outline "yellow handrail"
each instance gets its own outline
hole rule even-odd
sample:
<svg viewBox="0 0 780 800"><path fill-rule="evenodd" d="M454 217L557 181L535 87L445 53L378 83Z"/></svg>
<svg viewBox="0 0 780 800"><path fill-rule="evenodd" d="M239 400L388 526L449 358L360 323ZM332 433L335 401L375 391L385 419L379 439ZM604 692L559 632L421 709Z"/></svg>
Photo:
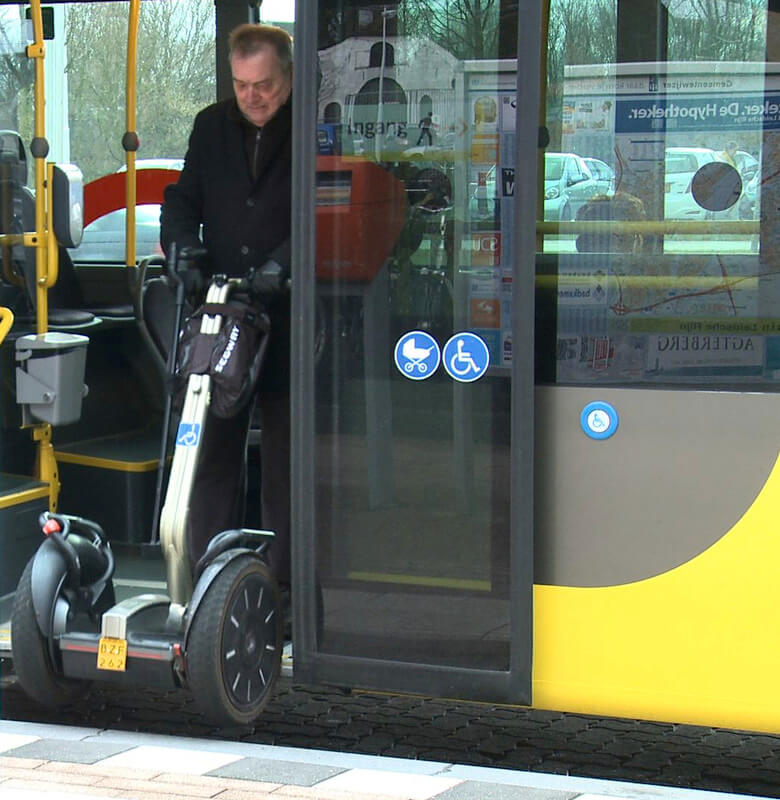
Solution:
<svg viewBox="0 0 780 800"><path fill-rule="evenodd" d="M26 55L35 61L34 100L34 134L30 149L35 161L35 232L24 232L23 242L26 247L35 247L36 257L36 332L43 335L48 329L48 290L58 278L58 259L57 242L53 232L50 217L52 203L53 165L46 164L49 148L45 135L45 103L44 64L45 52L41 5L40 0L30 0L31 14L33 26L33 43L26 48ZM37 444L34 477L49 485L49 508L56 511L60 486L52 442L52 427L48 424L34 424L32 428L32 437Z"/></svg>
<svg viewBox="0 0 780 800"><path fill-rule="evenodd" d="M33 26L33 43L27 46L26 55L34 60L35 71L34 90L34 135L31 150L35 163L35 232L32 238L32 244L36 249L36 329L38 333L45 333L48 326L48 289L53 283L49 274L52 258L56 260L56 252L52 255L47 252L48 240L46 226L47 199L46 194L46 157L48 153L48 146L45 136L44 64L45 52L41 6L40 0L31 0L31 15Z"/></svg>
<svg viewBox="0 0 780 800"><path fill-rule="evenodd" d="M5 337L13 324L14 318L13 312L9 309L5 307L0 307L0 345L4 341Z"/></svg>
<svg viewBox="0 0 780 800"><path fill-rule="evenodd" d="M537 232L543 234L609 233L669 235L719 234L723 235L755 235L760 233L760 221L717 220L703 220L699 221L683 220L646 221L600 220L594 221L560 222L552 221L537 221Z"/></svg>
<svg viewBox="0 0 780 800"><path fill-rule="evenodd" d="M129 268L136 265L136 200L137 196L136 177L136 152L138 145L138 138L136 130L137 120L137 63L138 33L140 10L140 0L131 0L128 25L126 90L126 129L123 142L126 152L126 160L127 166L126 181L126 264Z"/></svg>

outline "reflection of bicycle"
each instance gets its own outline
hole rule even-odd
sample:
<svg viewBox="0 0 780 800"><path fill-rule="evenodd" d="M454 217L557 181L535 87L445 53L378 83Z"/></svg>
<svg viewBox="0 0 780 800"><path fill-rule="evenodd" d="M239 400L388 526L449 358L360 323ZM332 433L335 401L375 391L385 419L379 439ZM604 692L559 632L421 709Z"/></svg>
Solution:
<svg viewBox="0 0 780 800"><path fill-rule="evenodd" d="M451 372L460 377L467 375L471 372L477 373L480 371L470 352L463 349L465 344L463 339L457 339L457 350L453 355L450 361Z"/></svg>
<svg viewBox="0 0 780 800"><path fill-rule="evenodd" d="M416 366L421 375L428 371L428 366L422 360L427 358L433 349L433 347L427 348L417 348L414 337L404 341L402 348L402 354L408 361L404 365L405 371L411 373Z"/></svg>

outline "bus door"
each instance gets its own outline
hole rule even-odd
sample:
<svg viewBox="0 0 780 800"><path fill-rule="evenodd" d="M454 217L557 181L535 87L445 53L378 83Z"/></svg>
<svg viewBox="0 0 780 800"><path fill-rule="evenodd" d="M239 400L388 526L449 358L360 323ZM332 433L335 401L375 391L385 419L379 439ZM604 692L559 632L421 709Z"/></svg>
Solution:
<svg viewBox="0 0 780 800"><path fill-rule="evenodd" d="M531 71L518 83L515 37L500 36L500 19L516 19L516 8L495 4L480 19L446 8L448 30L431 31L404 2L362 7L310 0L303 20L318 20L317 28L299 23L296 38L296 198L293 284L293 604L295 677L303 681L495 701L530 702L533 474L533 281L535 192L517 202L512 192L516 164L535 186L537 127L535 114L517 115L518 108L538 108L538 52L538 24L524 33Z"/></svg>

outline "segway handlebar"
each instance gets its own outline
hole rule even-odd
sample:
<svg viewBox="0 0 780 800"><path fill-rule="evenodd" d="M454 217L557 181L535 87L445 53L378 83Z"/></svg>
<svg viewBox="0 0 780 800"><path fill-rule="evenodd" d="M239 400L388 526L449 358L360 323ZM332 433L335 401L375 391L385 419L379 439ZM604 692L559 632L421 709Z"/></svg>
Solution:
<svg viewBox="0 0 780 800"><path fill-rule="evenodd" d="M209 257L205 248L185 247L178 249L176 244L172 243L166 265L167 274L173 286L182 289L184 296L191 297L201 293L205 286ZM254 296L264 297L289 291L290 287L289 270L280 264L275 258L271 257L259 268L250 268L238 287L239 291L245 291ZM211 276L218 279L224 276Z"/></svg>
<svg viewBox="0 0 780 800"><path fill-rule="evenodd" d="M92 535L93 543L96 547L101 547L105 553L107 566L105 571L100 580L105 580L113 574L114 568L114 558L108 541L100 525L90 520L77 516L54 513L46 511L39 516L39 523L43 532L47 537L57 548L66 561L69 576L76 586L80 583L81 573L81 564L77 551L67 540L72 527L81 532L87 532Z"/></svg>

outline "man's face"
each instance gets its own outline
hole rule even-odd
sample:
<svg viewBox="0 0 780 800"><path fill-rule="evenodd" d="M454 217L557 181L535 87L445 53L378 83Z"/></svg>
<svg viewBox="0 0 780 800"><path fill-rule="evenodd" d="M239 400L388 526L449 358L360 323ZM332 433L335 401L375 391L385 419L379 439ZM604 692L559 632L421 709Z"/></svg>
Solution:
<svg viewBox="0 0 780 800"><path fill-rule="evenodd" d="M234 91L239 109L248 120L258 127L265 125L288 99L292 88L291 77L282 70L278 57L273 47L267 46L249 57L232 56L231 63Z"/></svg>

